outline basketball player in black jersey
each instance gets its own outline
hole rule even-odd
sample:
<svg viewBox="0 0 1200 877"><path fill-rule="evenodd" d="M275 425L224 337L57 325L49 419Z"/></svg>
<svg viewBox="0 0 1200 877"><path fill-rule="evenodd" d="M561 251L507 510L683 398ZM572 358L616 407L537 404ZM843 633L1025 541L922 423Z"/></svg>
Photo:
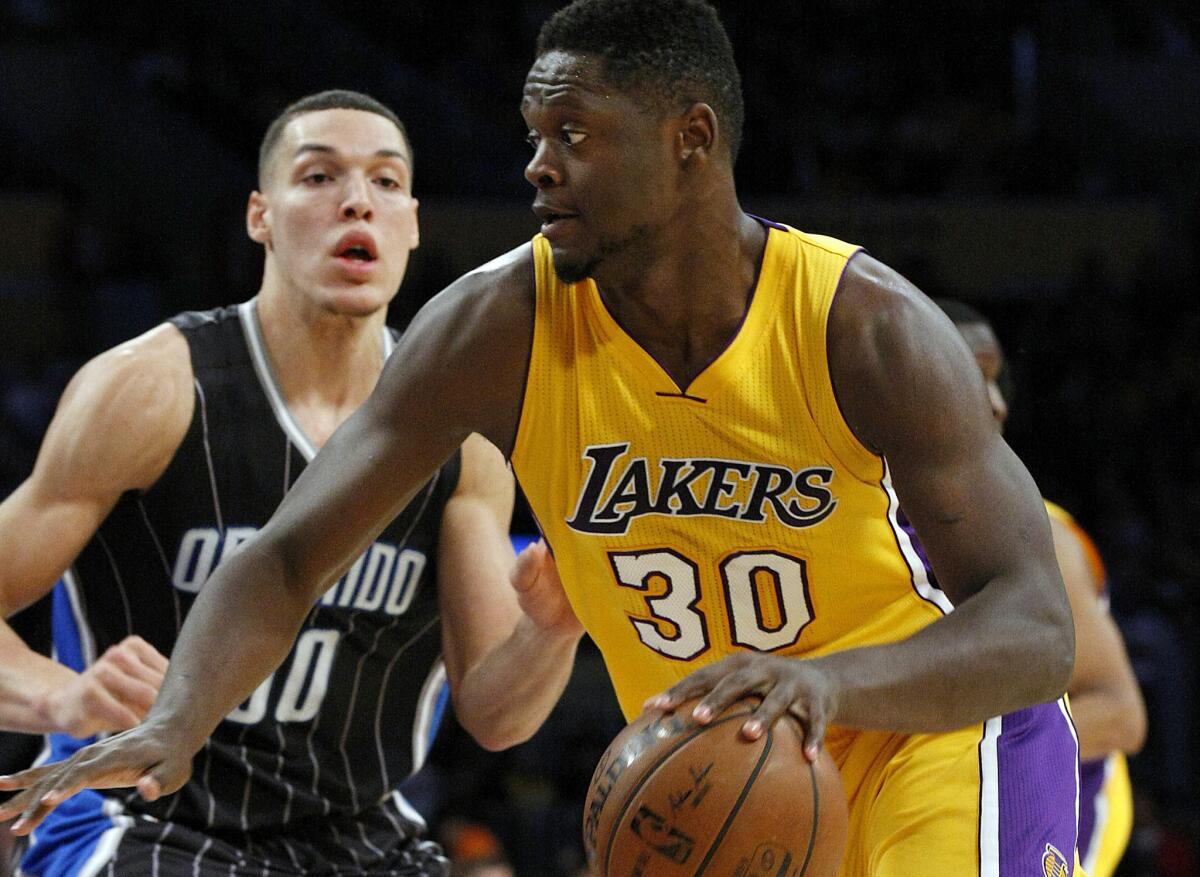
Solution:
<svg viewBox="0 0 1200 877"><path fill-rule="evenodd" d="M271 125L261 146L259 190L249 197L246 227L267 253L259 295L241 305L180 316L88 363L68 386L30 478L0 506L0 594L6 616L44 595L66 569L55 604L58 655L80 671L38 657L0 624L0 717L9 728L81 735L133 727L159 691L168 655L196 595L216 566L237 551L254 552L253 537L334 430L368 398L395 340L383 321L419 237L411 151L400 119L372 98L352 92L325 92L296 102ZM523 617L509 579L514 560L507 534L515 486L500 452L474 434L404 503L395 504L382 531L369 535L350 520L332 525L357 544L358 561L311 603L281 665L223 720L196 757L191 780L174 796L150 803L136 794L81 793L38 829L22 870L35 875L88 874L444 874L446 863L395 786L421 765L448 678L461 724L494 749L532 734L565 684L580 631L577 621ZM522 679L504 694L474 680L474 666L502 640L508 640ZM538 589L546 550L536 545L512 572L517 586ZM279 608L268 600L243 611L269 616ZM57 735L51 747L55 761L72 747Z"/></svg>

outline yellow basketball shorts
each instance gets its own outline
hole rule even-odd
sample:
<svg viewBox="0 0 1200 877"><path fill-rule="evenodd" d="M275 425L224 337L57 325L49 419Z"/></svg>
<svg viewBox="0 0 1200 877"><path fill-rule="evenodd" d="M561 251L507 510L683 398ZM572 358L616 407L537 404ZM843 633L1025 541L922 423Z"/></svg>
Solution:
<svg viewBox="0 0 1200 877"><path fill-rule="evenodd" d="M1119 863L1130 838L1133 821L1132 791L1125 757L1118 753L1101 760L1084 763L1081 768L1081 800L1078 847L1081 859L1091 877L1111 877Z"/></svg>
<svg viewBox="0 0 1200 877"><path fill-rule="evenodd" d="M1079 877L1076 850L1079 797L1078 746L1074 728L1063 700L1029 708L951 733L903 735L831 728L825 743L841 772L849 806L849 840L839 877L913 877L920 874L962 877Z"/></svg>

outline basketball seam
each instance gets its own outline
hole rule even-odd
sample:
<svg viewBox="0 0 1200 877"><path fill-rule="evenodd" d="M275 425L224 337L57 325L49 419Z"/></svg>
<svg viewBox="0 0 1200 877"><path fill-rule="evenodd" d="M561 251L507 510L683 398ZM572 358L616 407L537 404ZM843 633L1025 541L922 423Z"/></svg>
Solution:
<svg viewBox="0 0 1200 877"><path fill-rule="evenodd" d="M684 746L701 733L729 721L749 715L753 712L747 711L721 718L707 725L700 725L666 752L662 754L656 762L652 764L626 796L620 811L614 820L604 855L602 873L607 877L611 861L611 852L624 818L637 794L662 764Z"/></svg>
<svg viewBox="0 0 1200 877"><path fill-rule="evenodd" d="M804 861L798 873L798 877L805 877L815 846L817 829L819 822L819 796L818 781L813 763L809 763L809 767L813 792L812 825L808 847Z"/></svg>
<svg viewBox="0 0 1200 877"><path fill-rule="evenodd" d="M728 830L749 793L765 762L773 745L773 731L768 730L765 742L757 763L747 779L739 796L731 808L721 828L717 834L706 855L693 877L700 877L714 856Z"/></svg>

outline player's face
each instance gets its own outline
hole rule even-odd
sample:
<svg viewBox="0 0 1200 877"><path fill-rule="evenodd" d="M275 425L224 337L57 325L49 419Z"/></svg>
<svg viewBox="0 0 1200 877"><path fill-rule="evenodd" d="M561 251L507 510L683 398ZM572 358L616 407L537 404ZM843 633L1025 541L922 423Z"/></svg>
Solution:
<svg viewBox="0 0 1200 877"><path fill-rule="evenodd" d="M321 310L347 316L367 316L386 306L399 289L411 250L418 244L417 203L411 193L411 160L401 132L388 119L371 112L347 109L332 109L307 113L292 120L284 130L263 190L251 198L251 236L267 245L285 287L299 291ZM260 224L255 228L254 197L262 198Z"/></svg>
<svg viewBox="0 0 1200 877"><path fill-rule="evenodd" d="M592 56L551 50L538 58L526 78L521 108L534 154L524 173L537 190L533 209L543 221L542 230L551 246L556 273L569 283L593 275L608 259L636 259L653 248L656 231L679 210L678 163L672 151L671 121L604 82L600 62Z"/></svg>
<svg viewBox="0 0 1200 877"><path fill-rule="evenodd" d="M990 327L984 324L975 323L958 326L959 330L974 355L985 381L993 415L1002 427L1008 415L1008 407L999 385L999 378L1004 366L1004 354L999 342Z"/></svg>

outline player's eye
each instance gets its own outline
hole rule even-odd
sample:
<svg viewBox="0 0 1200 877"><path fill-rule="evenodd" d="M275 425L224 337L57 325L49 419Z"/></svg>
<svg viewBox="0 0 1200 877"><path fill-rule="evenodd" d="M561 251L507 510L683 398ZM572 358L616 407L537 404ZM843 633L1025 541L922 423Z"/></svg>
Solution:
<svg viewBox="0 0 1200 877"><path fill-rule="evenodd" d="M526 143L533 149L536 150L541 140L540 136L537 132L531 131L527 133L525 139Z"/></svg>
<svg viewBox="0 0 1200 877"><path fill-rule="evenodd" d="M329 181L331 178L328 174L318 171L309 174L303 177L301 181L316 185Z"/></svg>
<svg viewBox="0 0 1200 877"><path fill-rule="evenodd" d="M565 143L572 146L578 145L588 136L583 132L567 129L563 129L560 133L560 139Z"/></svg>
<svg viewBox="0 0 1200 877"><path fill-rule="evenodd" d="M401 187L401 183L395 178L384 176L377 178L377 183L382 187L388 189L397 189Z"/></svg>

